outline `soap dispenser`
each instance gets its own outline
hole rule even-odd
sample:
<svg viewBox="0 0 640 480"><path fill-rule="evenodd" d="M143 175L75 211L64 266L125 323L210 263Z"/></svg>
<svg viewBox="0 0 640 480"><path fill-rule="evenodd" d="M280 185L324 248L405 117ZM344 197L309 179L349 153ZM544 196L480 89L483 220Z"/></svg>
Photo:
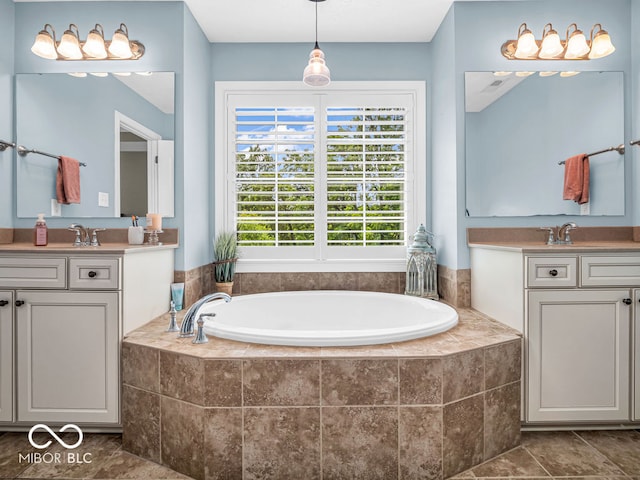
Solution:
<svg viewBox="0 0 640 480"><path fill-rule="evenodd" d="M46 246L48 243L48 229L44 218L44 214L40 213L35 224L34 231L34 246Z"/></svg>

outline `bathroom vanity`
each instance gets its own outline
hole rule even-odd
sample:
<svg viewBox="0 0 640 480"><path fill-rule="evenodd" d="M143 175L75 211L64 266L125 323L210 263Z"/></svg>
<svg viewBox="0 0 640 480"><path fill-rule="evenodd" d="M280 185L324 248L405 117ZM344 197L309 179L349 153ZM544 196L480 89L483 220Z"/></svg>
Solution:
<svg viewBox="0 0 640 480"><path fill-rule="evenodd" d="M476 242L470 239L472 307L522 332L525 339L523 353L523 398L522 420L527 424L629 424L640 421L640 259L640 243L629 240L578 242L572 245L545 245L544 241Z"/></svg>
<svg viewBox="0 0 640 480"><path fill-rule="evenodd" d="M51 244L46 247L34 247L28 244L14 243L0 245L0 430L32 426L36 423L57 424L72 423L98 429L117 428L120 424L120 346L123 335L168 310L169 284L173 281L175 244L156 246L132 246L125 244L106 244L102 246L73 248L68 244Z"/></svg>

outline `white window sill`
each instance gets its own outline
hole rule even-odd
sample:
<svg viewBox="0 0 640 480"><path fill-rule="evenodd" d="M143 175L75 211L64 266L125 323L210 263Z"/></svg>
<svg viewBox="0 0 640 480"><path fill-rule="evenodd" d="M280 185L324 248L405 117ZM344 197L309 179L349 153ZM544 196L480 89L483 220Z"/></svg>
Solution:
<svg viewBox="0 0 640 480"><path fill-rule="evenodd" d="M317 261L319 260L291 259L244 259L240 258L237 263L236 268L236 273L261 273L284 272L405 272L405 259L393 259L359 260L351 259L329 260Z"/></svg>

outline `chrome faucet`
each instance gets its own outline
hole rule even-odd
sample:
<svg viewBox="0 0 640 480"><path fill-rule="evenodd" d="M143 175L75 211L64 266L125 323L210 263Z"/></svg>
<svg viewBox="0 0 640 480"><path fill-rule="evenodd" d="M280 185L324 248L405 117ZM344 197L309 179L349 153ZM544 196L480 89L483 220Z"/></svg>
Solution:
<svg viewBox="0 0 640 480"><path fill-rule="evenodd" d="M68 230L75 231L76 235L73 245L75 247L86 246L90 245L90 239L89 230L81 224L72 223L68 228Z"/></svg>
<svg viewBox="0 0 640 480"><path fill-rule="evenodd" d="M573 222L569 222L562 225L558 230L558 237L557 244L563 244L567 245L574 244L570 236L570 231L577 228L577 225Z"/></svg>
<svg viewBox="0 0 640 480"><path fill-rule="evenodd" d="M187 311L183 319L179 335L179 337L190 337L194 335L194 321L200 308L205 304L216 299L224 299L227 303L231 301L232 297L225 293L217 292L205 296L196 301Z"/></svg>

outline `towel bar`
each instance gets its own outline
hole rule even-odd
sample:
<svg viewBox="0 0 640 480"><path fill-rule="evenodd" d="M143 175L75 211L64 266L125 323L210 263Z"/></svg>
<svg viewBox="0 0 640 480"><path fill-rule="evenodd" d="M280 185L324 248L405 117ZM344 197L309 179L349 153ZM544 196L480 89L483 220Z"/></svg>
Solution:
<svg viewBox="0 0 640 480"><path fill-rule="evenodd" d="M53 158L60 159L60 156L59 156L44 152L33 149L28 149L22 145L18 145L20 146L17 146L17 151L20 156L25 157L30 153L41 154L39 155L47 156ZM86 163L80 162L79 163L80 166L85 167L87 166Z"/></svg>
<svg viewBox="0 0 640 480"><path fill-rule="evenodd" d="M589 157L608 152L613 151L617 151L622 156L625 152L625 144L621 144L616 147L611 147L595 152L586 155L584 156ZM563 165L567 162L563 161L558 162L558 165Z"/></svg>

